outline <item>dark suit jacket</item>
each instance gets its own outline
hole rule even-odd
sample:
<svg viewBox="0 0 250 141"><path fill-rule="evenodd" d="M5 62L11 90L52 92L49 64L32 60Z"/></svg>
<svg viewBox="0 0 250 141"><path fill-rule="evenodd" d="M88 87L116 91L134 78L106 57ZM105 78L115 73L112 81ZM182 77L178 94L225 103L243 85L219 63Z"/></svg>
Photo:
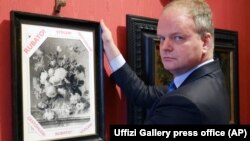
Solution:
<svg viewBox="0 0 250 141"><path fill-rule="evenodd" d="M219 61L217 60L199 68L191 73L178 89L170 93L167 93L167 89L156 87L158 86L151 86L145 85L143 81L137 77L128 64L126 64L112 74L111 77L121 88L129 100L142 107L150 109L149 111L144 124L229 124L229 96L227 92L224 80L225 80L222 72L220 68Z"/></svg>

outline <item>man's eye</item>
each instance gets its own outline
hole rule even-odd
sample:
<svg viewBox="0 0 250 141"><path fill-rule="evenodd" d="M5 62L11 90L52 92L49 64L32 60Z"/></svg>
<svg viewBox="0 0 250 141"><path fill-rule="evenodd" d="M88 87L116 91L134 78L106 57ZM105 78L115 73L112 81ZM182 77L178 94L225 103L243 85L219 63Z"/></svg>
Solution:
<svg viewBox="0 0 250 141"><path fill-rule="evenodd" d="M165 38L166 37L159 37L159 39L161 43L164 42Z"/></svg>
<svg viewBox="0 0 250 141"><path fill-rule="evenodd" d="M184 37L180 36L175 36L172 38L176 41L180 41L184 40Z"/></svg>

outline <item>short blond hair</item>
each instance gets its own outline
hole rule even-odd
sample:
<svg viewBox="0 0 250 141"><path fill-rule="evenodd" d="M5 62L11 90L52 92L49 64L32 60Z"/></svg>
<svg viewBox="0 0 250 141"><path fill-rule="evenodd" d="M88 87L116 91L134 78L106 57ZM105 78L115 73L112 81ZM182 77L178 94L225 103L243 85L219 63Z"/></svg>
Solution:
<svg viewBox="0 0 250 141"><path fill-rule="evenodd" d="M201 36L208 32L209 33L214 37L214 28L212 16L212 12L210 7L205 0L172 0L171 2L164 7L164 10L168 8L174 6L186 8L187 11L190 16L192 17L196 27L196 32Z"/></svg>

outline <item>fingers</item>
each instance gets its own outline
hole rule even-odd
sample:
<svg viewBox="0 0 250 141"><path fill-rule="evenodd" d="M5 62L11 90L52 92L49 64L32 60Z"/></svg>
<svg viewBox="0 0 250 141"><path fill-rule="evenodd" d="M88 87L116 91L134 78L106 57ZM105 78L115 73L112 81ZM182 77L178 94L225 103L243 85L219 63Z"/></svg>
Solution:
<svg viewBox="0 0 250 141"><path fill-rule="evenodd" d="M103 20L103 18L100 22L100 25L102 29L102 38L104 42L104 43L113 42L112 35L111 31L109 29L105 24Z"/></svg>
<svg viewBox="0 0 250 141"><path fill-rule="evenodd" d="M121 54L114 42L113 37L112 39L112 34L110 30L105 24L103 20L102 21L101 19L100 24L102 31L102 37L105 53L109 61L110 61L114 58L120 54Z"/></svg>
<svg viewBox="0 0 250 141"><path fill-rule="evenodd" d="M103 19L101 19L100 24L103 31L107 31L107 26L105 24Z"/></svg>
<svg viewBox="0 0 250 141"><path fill-rule="evenodd" d="M103 34L109 34L104 36L110 36L111 32L107 26L105 24L103 18L100 22L101 27L103 32Z"/></svg>

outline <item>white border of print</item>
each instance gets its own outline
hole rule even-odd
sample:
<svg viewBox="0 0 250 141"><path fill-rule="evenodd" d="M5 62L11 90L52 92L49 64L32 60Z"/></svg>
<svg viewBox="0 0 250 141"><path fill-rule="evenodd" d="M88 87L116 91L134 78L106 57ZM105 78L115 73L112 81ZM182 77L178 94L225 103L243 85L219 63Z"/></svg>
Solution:
<svg viewBox="0 0 250 141"><path fill-rule="evenodd" d="M95 97L94 78L93 74L94 70L94 56L93 52L94 40L94 33L90 31L84 31L74 30L63 28L56 28L52 27L40 26L25 24L21 24L22 31L21 35L22 39L22 73L23 71L22 77L23 77L22 81L23 87L22 85L23 91L23 125L24 140L34 140L32 139L41 140L62 139L75 137L79 137L85 135L90 135L95 134L96 130L96 120L94 115L96 115L95 110L96 109L95 104ZM34 53L40 46L48 37L61 38L72 39L76 39L81 40L82 43L87 47L89 55L88 69L89 69L88 73L89 79L89 87L90 111L89 116L90 114L90 121L82 125L75 125L70 127L60 127L48 129L44 129L38 122L31 114L30 106L31 108L31 103L30 99L31 93L30 89L32 82L30 82L30 64L29 62L30 58Z"/></svg>

